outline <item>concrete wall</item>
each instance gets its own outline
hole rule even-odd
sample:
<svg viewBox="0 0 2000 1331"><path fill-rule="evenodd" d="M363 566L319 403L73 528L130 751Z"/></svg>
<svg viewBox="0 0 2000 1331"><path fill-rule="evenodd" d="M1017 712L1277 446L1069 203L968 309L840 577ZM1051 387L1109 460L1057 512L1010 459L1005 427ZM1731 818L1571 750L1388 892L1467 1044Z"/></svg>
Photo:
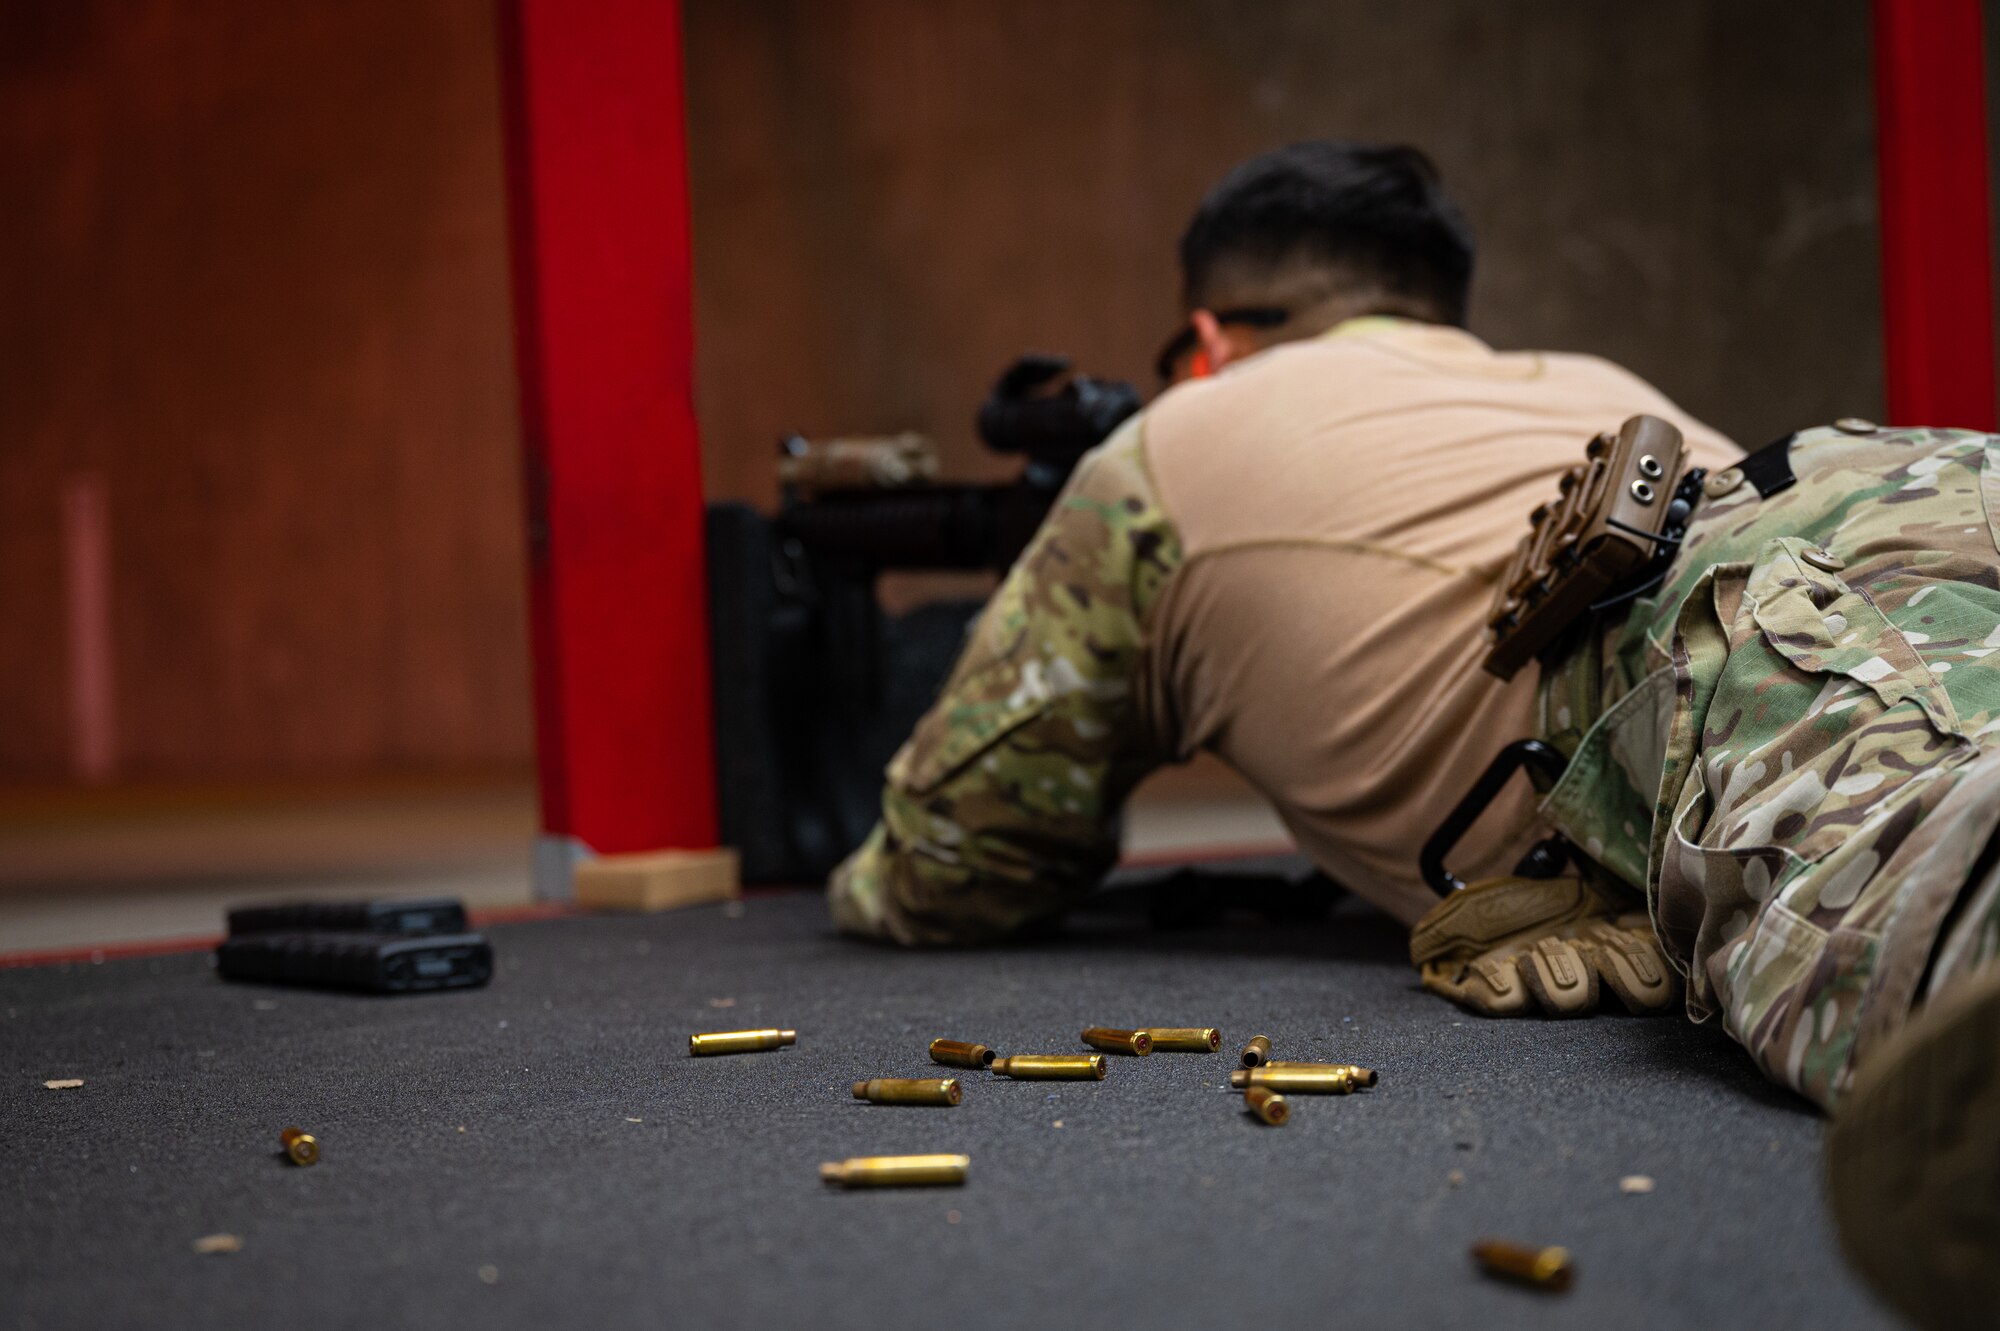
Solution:
<svg viewBox="0 0 2000 1331"><path fill-rule="evenodd" d="M1221 0L1036 0L1008 5L813 0L780 4L695 3L689 10L690 101L697 222L702 405L713 491L768 497L770 446L781 431L933 431L961 471L1004 471L971 443L970 412L1001 365L1021 348L1069 351L1089 368L1149 383L1151 356L1177 317L1174 242L1205 187L1241 156L1296 138L1331 136L1410 141L1429 150L1468 210L1483 242L1472 324L1495 344L1592 350L1626 362L1715 425L1756 443L1803 423L1877 410L1880 397L1872 115L1866 4L1795 5L1766 0L1683 0L1666 6L1507 0L1280 0L1250 6Z"/></svg>
<svg viewBox="0 0 2000 1331"><path fill-rule="evenodd" d="M687 1L688 69L696 224L701 403L711 493L768 499L773 442L781 432L930 431L960 475L1006 472L971 443L970 413L1000 364L1024 347L1067 350L1092 370L1141 380L1175 316L1173 242L1204 186L1238 157L1287 139L1326 134L1412 140L1430 149L1468 206L1484 244L1473 323L1496 344L1591 349L1623 360L1746 442L1879 403L1871 117L1865 5L1698 0L1651 6L1528 0L1091 0ZM517 467L492 12L485 0L362 0L300 7L236 0L29 0L0 9L0 780L63 779L83 754L113 778L256 778L525 764L529 757ZM77 742L71 639L109 647L98 748ZM64 570L90 566L91 522L72 523L82 555L65 557L63 495L103 496L103 613Z"/></svg>

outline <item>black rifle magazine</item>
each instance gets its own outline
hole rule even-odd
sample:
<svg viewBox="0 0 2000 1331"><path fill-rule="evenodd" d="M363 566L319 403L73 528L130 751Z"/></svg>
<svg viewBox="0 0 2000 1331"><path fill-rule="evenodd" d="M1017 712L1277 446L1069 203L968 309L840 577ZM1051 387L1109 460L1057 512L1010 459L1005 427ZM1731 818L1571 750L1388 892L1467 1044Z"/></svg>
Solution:
<svg viewBox="0 0 2000 1331"><path fill-rule="evenodd" d="M228 934L233 937L249 934L307 932L356 934L367 933L402 935L464 934L470 930L464 904L454 897L346 901L328 900L291 902L233 908L228 913Z"/></svg>
<svg viewBox="0 0 2000 1331"><path fill-rule="evenodd" d="M472 933L420 936L386 934L293 932L253 934L226 939L216 950L217 970L224 978L297 986L356 990L378 993L408 993L483 986L492 977L492 948L483 935Z"/></svg>

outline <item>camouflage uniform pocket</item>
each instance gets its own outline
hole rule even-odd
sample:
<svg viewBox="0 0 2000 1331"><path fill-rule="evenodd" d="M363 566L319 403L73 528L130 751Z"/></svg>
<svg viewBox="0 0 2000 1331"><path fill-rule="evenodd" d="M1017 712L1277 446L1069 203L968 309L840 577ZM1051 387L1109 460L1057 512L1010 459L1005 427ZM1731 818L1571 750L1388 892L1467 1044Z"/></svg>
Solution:
<svg viewBox="0 0 2000 1331"><path fill-rule="evenodd" d="M1569 764L1541 806L1541 815L1585 852L1593 862L1635 891L1643 891L1646 881L1646 850L1675 696L1673 671L1664 667L1643 680L1603 714L1579 742Z"/></svg>
<svg viewBox="0 0 2000 1331"><path fill-rule="evenodd" d="M1918 705L1939 733L1959 734L1958 716L1948 694L1917 651L1861 588L1850 587L1824 565L1839 562L1801 538L1787 537L1772 541L1768 557L1753 570L1745 595L1755 621L1772 647L1803 672L1843 677L1852 686L1865 686L1887 707L1909 699Z"/></svg>
<svg viewBox="0 0 2000 1331"><path fill-rule="evenodd" d="M1704 846L1737 852L1772 846L1807 864L1824 857L1943 750L1963 743L1957 712L1938 677L1865 592L1842 581L1826 565L1839 563L1797 537L1770 541L1745 580L1727 659L1723 662L1703 720L1700 774L1716 801L1701 836Z"/></svg>
<svg viewBox="0 0 2000 1331"><path fill-rule="evenodd" d="M1840 562L1803 539L1786 537L1767 542L1754 565L1718 565L1707 595L1691 595L1680 620L1676 657L1679 695L1661 799L1663 822L1655 843L1654 919L1670 952L1689 964L1689 1011L1697 1018L1741 1006L1742 961L1754 957L1757 974L1796 976L1771 962L1788 955L1805 967L1833 933L1862 923L1847 913L1872 866L1840 852L1872 825L1897 815L1906 789L1955 765L1973 753L1941 681L1866 593L1835 575Z"/></svg>

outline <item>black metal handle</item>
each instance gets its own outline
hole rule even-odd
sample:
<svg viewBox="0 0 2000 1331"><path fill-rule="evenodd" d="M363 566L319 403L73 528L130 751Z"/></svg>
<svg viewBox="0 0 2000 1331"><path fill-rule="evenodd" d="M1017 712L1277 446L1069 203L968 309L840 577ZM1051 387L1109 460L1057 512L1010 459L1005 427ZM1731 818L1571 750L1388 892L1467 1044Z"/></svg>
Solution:
<svg viewBox="0 0 2000 1331"><path fill-rule="evenodd" d="M1502 750L1421 849L1419 865L1424 880L1443 897L1467 885L1447 868L1444 860L1517 771L1531 766L1552 782L1561 776L1568 763L1559 750L1542 740L1531 739L1514 742ZM1564 856L1545 843L1534 848L1524 866L1533 860L1536 870L1523 876L1550 876L1561 868Z"/></svg>

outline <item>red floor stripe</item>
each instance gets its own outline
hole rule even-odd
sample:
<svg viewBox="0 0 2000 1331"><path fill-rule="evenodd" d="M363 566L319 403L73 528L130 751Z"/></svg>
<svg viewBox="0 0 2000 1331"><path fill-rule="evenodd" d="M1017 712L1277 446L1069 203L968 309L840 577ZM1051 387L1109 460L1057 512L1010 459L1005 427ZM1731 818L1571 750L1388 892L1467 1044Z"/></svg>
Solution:
<svg viewBox="0 0 2000 1331"><path fill-rule="evenodd" d="M76 947L26 951L0 954L0 968L9 968L74 964L94 964L106 961L194 952L213 949L222 939L218 934Z"/></svg>
<svg viewBox="0 0 2000 1331"><path fill-rule="evenodd" d="M71 964L93 964L106 961L180 954L211 950L223 940L221 933L171 938L0 953L0 969ZM557 918L584 913L571 903L547 902L469 911L470 922L475 928Z"/></svg>

